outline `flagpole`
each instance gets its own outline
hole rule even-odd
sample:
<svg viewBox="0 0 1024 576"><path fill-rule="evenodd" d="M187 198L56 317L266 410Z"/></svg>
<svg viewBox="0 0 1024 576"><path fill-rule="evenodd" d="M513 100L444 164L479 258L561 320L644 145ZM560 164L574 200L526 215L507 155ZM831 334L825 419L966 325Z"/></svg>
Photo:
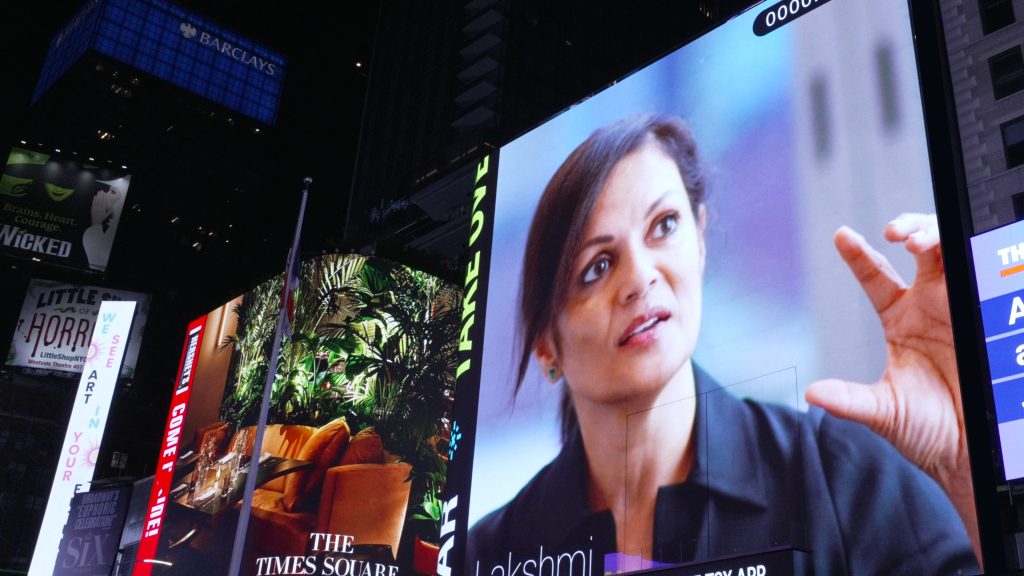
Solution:
<svg viewBox="0 0 1024 576"><path fill-rule="evenodd" d="M257 473L262 452L262 441L269 410L269 406L277 365L283 332L286 325L290 328L291 324L288 315L288 303L283 299L274 333L273 342L253 445L253 449L248 466L243 497L232 550L228 576L238 576L243 555ZM287 297L294 287L290 285L293 267L296 259L300 259L299 244L309 187L313 178L306 176L303 181L304 185L296 229L286 263L283 294Z"/></svg>

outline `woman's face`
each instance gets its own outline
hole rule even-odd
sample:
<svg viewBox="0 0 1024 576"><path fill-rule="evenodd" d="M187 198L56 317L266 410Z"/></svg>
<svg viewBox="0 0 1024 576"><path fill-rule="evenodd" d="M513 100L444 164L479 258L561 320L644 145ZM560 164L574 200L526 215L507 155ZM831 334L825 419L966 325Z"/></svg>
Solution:
<svg viewBox="0 0 1024 576"><path fill-rule="evenodd" d="M695 347L701 316L701 286L705 255L703 235L705 214L702 206L695 220L685 186L676 165L653 140L621 159L611 171L588 223L580 252L575 257L566 302L554 323L554 331L541 338L535 352L543 364L560 368L578 406L581 401L611 404L639 401L662 390L666 384L684 372Z"/></svg>

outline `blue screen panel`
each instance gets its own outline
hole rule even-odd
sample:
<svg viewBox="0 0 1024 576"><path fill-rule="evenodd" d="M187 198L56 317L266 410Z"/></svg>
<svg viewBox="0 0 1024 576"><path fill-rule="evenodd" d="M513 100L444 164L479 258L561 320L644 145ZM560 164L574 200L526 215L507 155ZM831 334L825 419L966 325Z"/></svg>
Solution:
<svg viewBox="0 0 1024 576"><path fill-rule="evenodd" d="M285 59L280 55L162 0L91 0L54 39L33 99L37 99L89 48L266 124L274 125L286 68Z"/></svg>
<svg viewBox="0 0 1024 576"><path fill-rule="evenodd" d="M285 72L285 61L282 56L209 22L174 5L160 0L108 0L103 15L103 22L97 33L96 49L102 53L264 123L274 124Z"/></svg>
<svg viewBox="0 0 1024 576"><path fill-rule="evenodd" d="M102 0L90 0L79 11L60 31L51 42L48 54L32 97L33 103L54 84L81 55L89 48L95 33L102 9Z"/></svg>

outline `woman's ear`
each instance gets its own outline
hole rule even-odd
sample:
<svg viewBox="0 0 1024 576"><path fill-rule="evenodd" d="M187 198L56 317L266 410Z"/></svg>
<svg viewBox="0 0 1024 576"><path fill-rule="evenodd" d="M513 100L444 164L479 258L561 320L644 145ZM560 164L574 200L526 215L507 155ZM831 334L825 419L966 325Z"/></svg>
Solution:
<svg viewBox="0 0 1024 576"><path fill-rule="evenodd" d="M556 375L561 373L558 364L557 348L551 335L549 330L545 330L538 339L534 347L534 354L537 360L548 379L551 380L551 370L555 370Z"/></svg>

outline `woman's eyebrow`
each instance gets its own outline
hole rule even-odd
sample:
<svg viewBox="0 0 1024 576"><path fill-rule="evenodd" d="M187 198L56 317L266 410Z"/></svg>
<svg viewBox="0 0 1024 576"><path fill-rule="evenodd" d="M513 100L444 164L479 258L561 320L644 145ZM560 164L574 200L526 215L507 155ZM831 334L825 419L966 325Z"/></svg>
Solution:
<svg viewBox="0 0 1024 576"><path fill-rule="evenodd" d="M586 240L580 246L580 251L581 251L594 245L611 243L615 238L611 235L599 235ZM660 206L665 200L669 196L674 192L670 190L664 193L652 203L645 213L645 218L649 218Z"/></svg>
<svg viewBox="0 0 1024 576"><path fill-rule="evenodd" d="M580 247L580 251L594 245L611 243L614 239L614 237L610 235L599 235L591 238L582 243Z"/></svg>
<svg viewBox="0 0 1024 576"><path fill-rule="evenodd" d="M666 191L650 205L645 215L645 218L649 218L658 208L663 202L673 191Z"/></svg>

